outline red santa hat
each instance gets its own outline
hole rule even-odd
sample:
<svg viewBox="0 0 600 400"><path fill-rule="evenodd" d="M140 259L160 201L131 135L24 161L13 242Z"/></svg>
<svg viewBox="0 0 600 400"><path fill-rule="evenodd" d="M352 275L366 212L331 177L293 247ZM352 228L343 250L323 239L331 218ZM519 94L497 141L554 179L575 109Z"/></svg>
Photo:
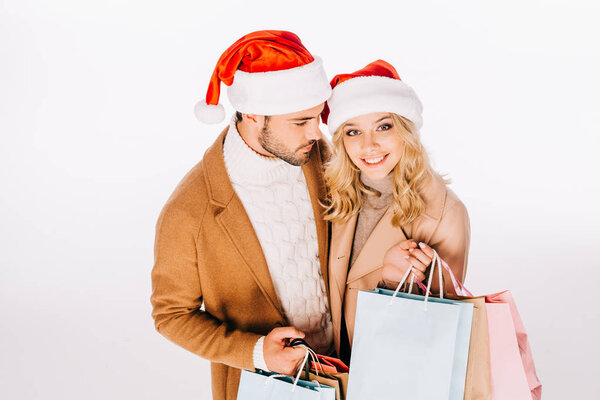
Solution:
<svg viewBox="0 0 600 400"><path fill-rule="evenodd" d="M284 31L266 30L251 33L242 37L224 52L218 61L211 78L205 100L197 103L195 107L195 114L200 121L211 124L222 122L225 116L224 108L219 102L221 81L228 86L227 92L230 102L236 111L248 114L275 115L295 112L314 107L323 102L331 95L331 89L320 58L312 55L304 46L296 34Z"/></svg>
<svg viewBox="0 0 600 400"><path fill-rule="evenodd" d="M397 114L406 118L413 122L418 129L422 126L422 105L413 89L404 83L393 66L382 60L378 60L353 73L336 75L331 81L332 94L327 103L322 115L323 122L327 124L329 130L332 134L346 121L357 116L377 112L388 112Z"/></svg>

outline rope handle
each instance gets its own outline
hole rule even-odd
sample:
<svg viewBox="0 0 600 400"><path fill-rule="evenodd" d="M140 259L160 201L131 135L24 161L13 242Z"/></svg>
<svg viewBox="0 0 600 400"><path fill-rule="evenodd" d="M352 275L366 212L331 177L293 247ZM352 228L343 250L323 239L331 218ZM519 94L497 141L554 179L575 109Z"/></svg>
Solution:
<svg viewBox="0 0 600 400"><path fill-rule="evenodd" d="M446 262L439 257L439 254L433 249L434 254L432 259L427 286L426 288L421 282L417 281L416 282L425 293L425 310L427 310L427 305L428 299L431 294L431 286L433 279L433 274L436 267L437 266L440 285L440 290L439 297L443 299L444 278L443 280L442 268L446 270L449 275L457 295L468 297L473 297L472 293L466 289L462 283L457 280L451 269ZM390 301L390 306L398 294L402 286L405 282L412 271L414 267L411 266L406 272L399 283ZM412 291L414 280L414 274L412 274L408 292Z"/></svg>
<svg viewBox="0 0 600 400"><path fill-rule="evenodd" d="M322 366L319 361L316 353L308 346L303 344L299 344L298 347L303 347L306 351L306 355L305 355L298 372L293 381L293 385L291 391L294 392L297 386L301 376L303 370L305 365L308 366L308 361L309 355L313 361L320 366L318 367L322 370ZM265 386L270 383L272 379L279 377L287 377L286 375L278 374L274 374L269 376L265 382ZM320 382L314 380L310 382L316 383L318 387L319 392L321 388ZM308 372L307 373L307 380L309 379ZM318 376L318 369L315 374Z"/></svg>

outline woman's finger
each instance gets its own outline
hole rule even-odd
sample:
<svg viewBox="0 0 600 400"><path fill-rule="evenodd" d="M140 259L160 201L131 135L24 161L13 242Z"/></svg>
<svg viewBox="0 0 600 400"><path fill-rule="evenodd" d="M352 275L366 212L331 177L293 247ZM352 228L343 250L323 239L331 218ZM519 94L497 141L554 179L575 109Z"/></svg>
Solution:
<svg viewBox="0 0 600 400"><path fill-rule="evenodd" d="M410 239L399 242L394 246L397 246L404 250L408 250L418 248L417 242L411 239Z"/></svg>
<svg viewBox="0 0 600 400"><path fill-rule="evenodd" d="M415 277L415 281L419 281L423 282L425 279L426 278L424 274L418 270L417 270L413 268L411 272L411 275L413 275ZM411 276L410 277L409 275L408 282L410 282L410 280Z"/></svg>
<svg viewBox="0 0 600 400"><path fill-rule="evenodd" d="M425 243L420 241L418 245L422 251L431 259L433 258L434 254L434 252L432 248Z"/></svg>
<svg viewBox="0 0 600 400"><path fill-rule="evenodd" d="M414 257L418 259L422 264L429 265L431 262L432 258L430 257L421 250L417 249L412 249L414 250L409 250L410 254Z"/></svg>
<svg viewBox="0 0 600 400"><path fill-rule="evenodd" d="M416 258L411 255L409 255L406 258L409 264L410 264L416 269L422 272L426 271L427 265L424 264Z"/></svg>
<svg viewBox="0 0 600 400"><path fill-rule="evenodd" d="M402 269L402 268L396 265L392 264L385 264L382 273L382 278L388 281L396 282L400 282L405 274L407 270L410 266L407 268Z"/></svg>

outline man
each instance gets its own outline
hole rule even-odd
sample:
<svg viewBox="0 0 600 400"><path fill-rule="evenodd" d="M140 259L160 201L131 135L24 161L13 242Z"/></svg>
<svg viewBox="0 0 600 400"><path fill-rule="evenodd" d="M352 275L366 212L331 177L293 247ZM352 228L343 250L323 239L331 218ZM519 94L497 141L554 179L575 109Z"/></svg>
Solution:
<svg viewBox="0 0 600 400"><path fill-rule="evenodd" d="M229 127L223 131L198 164L184 177L164 207L157 224L154 267L152 273L153 292L151 298L156 328L165 337L211 362L213 399L236 399L241 368L252 370L257 368L290 375L295 371L305 354L303 350L285 347L291 338L302 337L319 353L332 353L332 328L327 289L328 231L320 203L325 197L325 187L322 175L323 161L327 158L327 147L319 130L319 117L331 90L320 59L312 56L294 33L279 31L260 31L244 36L223 53L214 71L205 101L196 106L196 115L205 122L219 122L223 117L223 107L219 105L220 81L228 85L228 97L237 112Z"/></svg>

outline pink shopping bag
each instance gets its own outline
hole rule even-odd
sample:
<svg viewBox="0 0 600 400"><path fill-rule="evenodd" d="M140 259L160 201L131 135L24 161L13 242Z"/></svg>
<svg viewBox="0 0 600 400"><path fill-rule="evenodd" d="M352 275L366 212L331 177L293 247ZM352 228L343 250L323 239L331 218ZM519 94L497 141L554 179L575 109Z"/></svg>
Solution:
<svg viewBox="0 0 600 400"><path fill-rule="evenodd" d="M536 374L532 353L529 344L527 334L514 301L509 291L485 296L490 345L490 366L493 400L541 400L542 386Z"/></svg>
<svg viewBox="0 0 600 400"><path fill-rule="evenodd" d="M542 386L537 376L528 337L515 303L509 291L504 291L499 293L484 296L485 298L488 324L490 359L490 374L493 400L541 400ZM456 279L446 262L440 259L443 267L449 274L457 294L461 296L474 297L471 293Z"/></svg>

